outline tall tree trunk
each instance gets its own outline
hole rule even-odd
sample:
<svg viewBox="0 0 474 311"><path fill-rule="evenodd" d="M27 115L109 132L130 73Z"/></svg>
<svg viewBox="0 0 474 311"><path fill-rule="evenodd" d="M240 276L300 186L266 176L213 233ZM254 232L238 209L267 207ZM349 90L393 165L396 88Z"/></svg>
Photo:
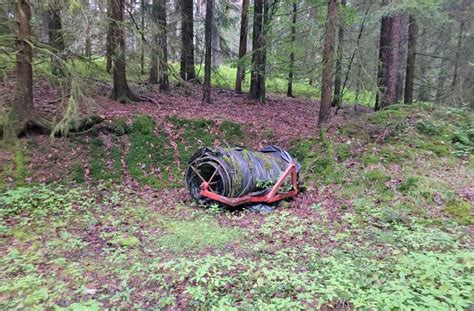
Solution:
<svg viewBox="0 0 474 311"><path fill-rule="evenodd" d="M396 93L396 97L395 102L398 102L404 100L404 92L405 80L407 61L407 48L405 47L408 40L408 32L405 30L409 28L409 20L408 16L404 13L400 13L400 30L401 28L400 35L399 44L398 51L399 49L398 62L398 72Z"/></svg>
<svg viewBox="0 0 474 311"><path fill-rule="evenodd" d="M311 69L317 66L313 65L315 64L316 54L316 46L314 43L310 42L309 43L306 47L309 51L306 54L305 61L309 68L310 68L309 73L308 85L313 87L314 81L314 69ZM317 22L317 14L316 10L317 6L314 6L309 8L309 21L316 24ZM315 36L316 30L313 26L310 30L309 36L311 37Z"/></svg>
<svg viewBox="0 0 474 311"><path fill-rule="evenodd" d="M407 104L412 103L413 99L414 80L415 72L416 45L417 42L418 28L415 17L411 14L409 18L408 41L407 62L406 67L405 84L404 103Z"/></svg>
<svg viewBox="0 0 474 311"><path fill-rule="evenodd" d="M335 71L334 90L334 97L331 106L334 107L339 107L341 103L342 99L342 89L341 91L342 83L342 65L343 57L344 31L343 22L341 18L338 33L338 41L337 48L336 67ZM346 0L341 0L341 6L343 9L346 5Z"/></svg>
<svg viewBox="0 0 474 311"><path fill-rule="evenodd" d="M169 91L168 65L168 52L167 29L167 19L166 4L166 0L159 0L158 20L159 28L158 48L159 62L159 78L160 90L165 91Z"/></svg>
<svg viewBox="0 0 474 311"><path fill-rule="evenodd" d="M151 54L150 75L149 82L155 84L159 83L161 91L169 91L168 64L167 37L167 23L166 0L153 0L152 14L155 25L154 45Z"/></svg>
<svg viewBox="0 0 474 311"><path fill-rule="evenodd" d="M153 0L152 13L152 17L154 26L153 30L154 32L151 51L150 59L150 63L149 68L150 66L149 80L148 80L150 84L158 84L158 65L159 59L158 59L159 39L159 27L157 22L158 18L157 13L158 15L158 6L159 8L158 1L160 0Z"/></svg>
<svg viewBox="0 0 474 311"><path fill-rule="evenodd" d="M124 32L122 23L123 23L124 0L112 0L112 8L111 15L112 21L113 45L115 48L113 52L113 88L111 98L120 102L125 103L131 101L138 101L141 99L132 93L128 85L126 76L125 43Z"/></svg>
<svg viewBox="0 0 474 311"><path fill-rule="evenodd" d="M445 98L445 86L447 78L446 72L446 68L449 60L443 52L443 55L438 73L437 84L435 99L438 102L443 101Z"/></svg>
<svg viewBox="0 0 474 311"><path fill-rule="evenodd" d="M48 3L47 15L48 25L48 31L49 45L51 46L53 54L51 57L51 69L53 75L63 75L63 58L62 54L65 48L64 41L62 33L62 27L60 9L61 11L60 2L57 0L50 0Z"/></svg>
<svg viewBox="0 0 474 311"><path fill-rule="evenodd" d="M92 48L91 39L89 35L88 35L85 40L85 44L84 55L88 60L90 60L92 55ZM90 30L90 28L88 25L87 27L87 31L89 34Z"/></svg>
<svg viewBox="0 0 474 311"><path fill-rule="evenodd" d="M268 33L270 30L270 24L277 4L279 0L263 0L263 22L261 38L261 62L260 71L261 75L260 80L260 89L259 94L260 92L259 101L264 102L266 98L266 74L267 65L266 67L267 59L267 52L269 44L269 37Z"/></svg>
<svg viewBox="0 0 474 311"><path fill-rule="evenodd" d="M264 68L265 64L263 62L263 21L264 1L268 0L254 0L254 15L252 45L252 65L251 78L250 93L251 97L258 100L262 102L265 100L264 83Z"/></svg>
<svg viewBox="0 0 474 311"><path fill-rule="evenodd" d="M429 70L429 65L426 57L419 57L417 63L419 75L417 76L418 86L416 90L416 95L417 101L425 101L429 99L430 87L429 83L426 81L430 78L425 75ZM424 34L427 32L426 29L423 29L420 36L418 38L417 43L420 47L419 50L422 51L428 50L429 44L428 39Z"/></svg>
<svg viewBox="0 0 474 311"><path fill-rule="evenodd" d="M91 26L89 20L86 26L86 34L84 48L84 56L88 59L90 60L92 55L92 51L91 34ZM86 11L90 11L90 7L89 0L83 0L83 4Z"/></svg>
<svg viewBox="0 0 474 311"><path fill-rule="evenodd" d="M160 5L161 0L153 0L152 5L152 10L151 10L153 38L150 59L150 68L149 83L154 84L158 84L158 61L159 63L158 51L160 47L159 41L160 33L159 17Z"/></svg>
<svg viewBox="0 0 474 311"><path fill-rule="evenodd" d="M243 62L243 60L247 52L247 47L248 25L248 14L249 0L243 0L242 4L241 21L240 37L239 44L239 62L237 68L236 82L235 89L238 93L242 93L242 82L244 79L245 68Z"/></svg>
<svg viewBox="0 0 474 311"><path fill-rule="evenodd" d="M459 62L460 54L462 46L462 42L464 29L464 25L465 25L464 21L462 21L461 20L459 29L457 46L455 55L454 68L452 81L451 86L451 91L454 95L455 88L457 84L458 80L458 74Z"/></svg>
<svg viewBox="0 0 474 311"><path fill-rule="evenodd" d="M31 16L31 9L28 1L24 0L15 0L14 9L16 30L16 77L15 96L5 124L4 123L3 134L4 140L8 142L13 141L15 138L26 130L28 126L33 125L40 128L51 129L51 124L37 114L34 109L33 102L32 49L30 44L31 38L31 28L30 24Z"/></svg>
<svg viewBox="0 0 474 311"><path fill-rule="evenodd" d="M331 104L332 87L334 68L334 48L335 44L338 7L338 0L328 0L328 8L325 31L325 39L323 53L322 89L318 122L320 125L327 122L329 120L331 112L330 110Z"/></svg>
<svg viewBox="0 0 474 311"><path fill-rule="evenodd" d="M193 0L179 0L181 3L180 11L181 9L181 52L180 75L183 80L187 81L196 79L195 69L194 64L194 46L193 41L194 37L193 24Z"/></svg>
<svg viewBox="0 0 474 311"><path fill-rule="evenodd" d="M213 22L211 26L212 31L211 29L212 38L211 42L212 46L211 61L213 68L217 69L219 65L220 45L219 36L220 38L218 25L214 22ZM213 9L214 13L217 9L218 0L214 0L212 5L217 6Z"/></svg>
<svg viewBox="0 0 474 311"><path fill-rule="evenodd" d="M144 54L145 44L143 36L141 37L140 46L140 62L141 74L144 75L145 73ZM145 1L143 0L141 0L141 32L145 33Z"/></svg>
<svg viewBox="0 0 474 311"><path fill-rule="evenodd" d="M349 79L349 75L351 71L352 65L354 61L355 56L360 47L360 42L364 31L365 25L369 11L370 11L371 6L368 6L364 15L364 17L361 23L358 36L356 42L355 47L351 56L348 63L346 73L342 87L341 92L341 96L343 96L345 89ZM360 85L360 78L356 79L357 83L355 84ZM361 69L359 65L358 69L358 73L359 73ZM357 77L359 77L359 74L357 74ZM356 103L357 101L357 95L356 97ZM358 63L360 66L360 61ZM337 115L337 111L336 109L336 113Z"/></svg>
<svg viewBox="0 0 474 311"><path fill-rule="evenodd" d="M400 17L400 13L396 13L391 16L383 16L381 23L379 55L379 62L377 84L378 82L378 90L376 100L375 111L392 104L396 101L398 79L399 51L399 45L401 32Z"/></svg>
<svg viewBox="0 0 474 311"><path fill-rule="evenodd" d="M293 3L292 19L291 34L291 46L289 70L288 77L287 96L289 97L293 97L293 83L294 73L295 51L296 31L297 13L298 4L294 1Z"/></svg>
<svg viewBox="0 0 474 311"><path fill-rule="evenodd" d="M106 45L106 72L110 74L112 71L112 57L114 49L115 49L114 44L114 38L113 40L114 35L113 30L114 29L113 25L114 23L112 19L112 2L115 0L107 0L107 10L108 24L107 28Z"/></svg>
<svg viewBox="0 0 474 311"><path fill-rule="evenodd" d="M213 38L212 34L213 12L214 0L206 0L206 6L205 29L205 72L203 88L203 101L207 103L211 103L211 79L212 53L215 51L212 51L212 42Z"/></svg>

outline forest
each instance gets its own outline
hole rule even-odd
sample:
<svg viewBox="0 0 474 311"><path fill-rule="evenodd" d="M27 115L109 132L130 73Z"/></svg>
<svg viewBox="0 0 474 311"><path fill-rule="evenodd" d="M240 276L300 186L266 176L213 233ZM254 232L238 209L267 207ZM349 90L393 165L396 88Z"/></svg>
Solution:
<svg viewBox="0 0 474 311"><path fill-rule="evenodd" d="M474 2L465 0L0 0L0 310L100 310L104 309L225 310L472 310L474 301Z"/></svg>

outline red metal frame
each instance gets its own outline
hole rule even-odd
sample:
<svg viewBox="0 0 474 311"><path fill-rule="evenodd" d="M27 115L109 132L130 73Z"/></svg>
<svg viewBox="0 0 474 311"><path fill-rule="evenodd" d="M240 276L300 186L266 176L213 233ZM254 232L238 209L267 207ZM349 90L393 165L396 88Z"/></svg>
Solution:
<svg viewBox="0 0 474 311"><path fill-rule="evenodd" d="M295 196L298 192L296 163L292 162L283 173L275 184L272 188L271 191L264 195L260 196L254 196L246 195L241 197L235 198L230 198L222 196L209 190L209 186L208 182L203 182L200 187L200 195L233 207L244 204L249 203L273 203L289 197ZM288 192L278 193L279 188L282 186L286 179L290 174L291 177L292 190Z"/></svg>

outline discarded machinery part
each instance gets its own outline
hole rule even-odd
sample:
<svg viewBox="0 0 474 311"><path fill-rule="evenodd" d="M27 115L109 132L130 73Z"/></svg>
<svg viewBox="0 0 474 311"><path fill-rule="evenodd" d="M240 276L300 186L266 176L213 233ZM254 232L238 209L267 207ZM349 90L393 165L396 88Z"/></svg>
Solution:
<svg viewBox="0 0 474 311"><path fill-rule="evenodd" d="M301 167L292 156L285 150L277 146L268 146L255 152L245 150L241 148L203 148L196 151L189 161L185 177L186 188L192 197L199 203L207 203L213 200L232 206L255 202L261 202L272 203L296 195L298 191L298 175ZM288 186L286 192L281 189L283 185ZM262 190L262 185L269 185ZM288 185L288 179L290 179L290 185Z"/></svg>

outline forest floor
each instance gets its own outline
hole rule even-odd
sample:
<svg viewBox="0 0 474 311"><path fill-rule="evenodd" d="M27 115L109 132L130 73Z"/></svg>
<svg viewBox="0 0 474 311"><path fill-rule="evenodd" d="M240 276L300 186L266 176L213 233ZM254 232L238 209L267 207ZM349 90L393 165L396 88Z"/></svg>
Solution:
<svg viewBox="0 0 474 311"><path fill-rule="evenodd" d="M474 114L466 110L423 104L410 106L396 105L375 113L362 106L346 106L332 119L327 131L319 132L315 125L318 102L272 95L267 103L259 104L233 91L213 89L213 105L202 104L200 88L175 89L169 94L159 94L151 89L144 90L155 103L118 104L102 97L95 98L88 111L105 117L103 124L83 134L52 140L45 135L31 134L21 139L18 145L0 148L0 217L0 309L25 308L65 308L70 310L107 308L220 309L301 309L408 308L465 309L473 306L473 235L474 167L472 163ZM293 200L268 213L254 213L244 210L233 211L195 206L184 189L183 173L187 160L200 146L237 144L254 149L275 143L289 149L302 165L302 177L307 189ZM45 83L35 83L36 109L53 117L57 112L59 95ZM12 88L6 81L0 88L0 95Z"/></svg>

